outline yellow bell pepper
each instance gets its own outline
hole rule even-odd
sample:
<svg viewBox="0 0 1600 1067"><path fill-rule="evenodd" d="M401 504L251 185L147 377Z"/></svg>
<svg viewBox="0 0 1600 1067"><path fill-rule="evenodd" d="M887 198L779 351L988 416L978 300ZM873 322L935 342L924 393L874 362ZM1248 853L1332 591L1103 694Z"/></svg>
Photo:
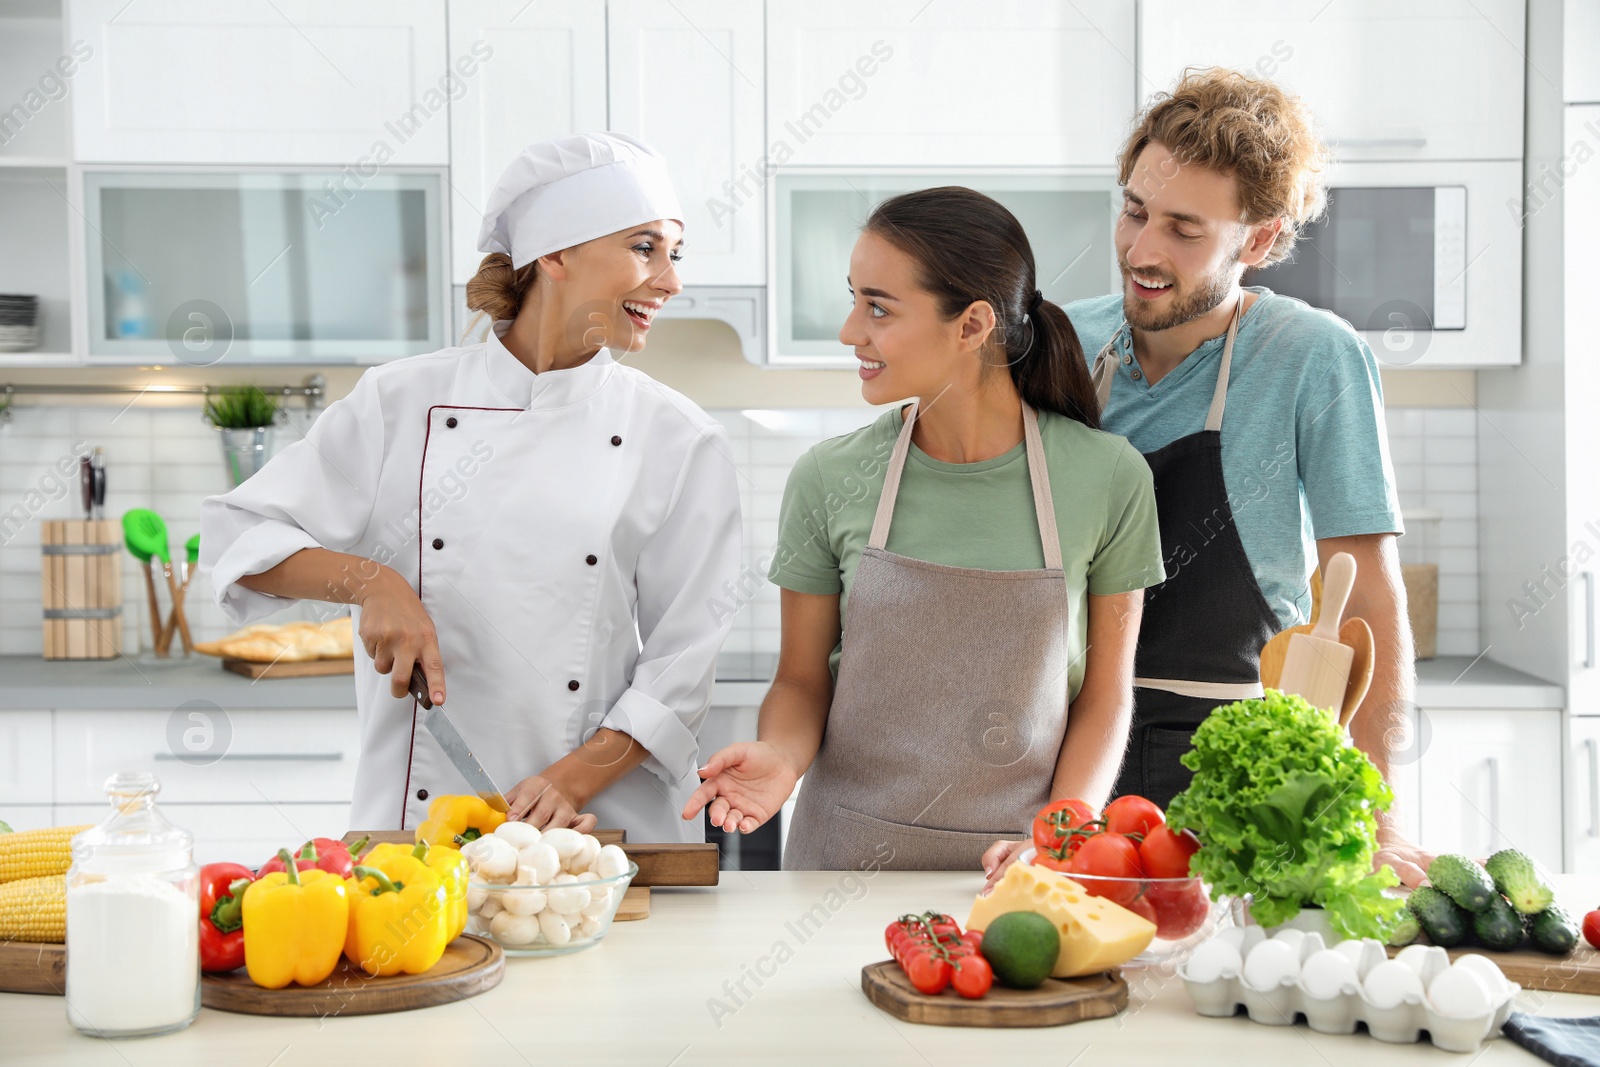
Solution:
<svg viewBox="0 0 1600 1067"><path fill-rule="evenodd" d="M465 857L455 848L431 847L425 842L420 842L411 848L400 844L385 843L375 846L362 860L367 863L381 862L392 856L409 856L420 860L438 875L445 888L449 904L449 929L448 940L453 940L464 932L468 920L467 891L469 876L469 867Z"/></svg>
<svg viewBox="0 0 1600 1067"><path fill-rule="evenodd" d="M454 848L460 844L491 833L505 821L505 815L492 809L480 797L464 795L447 795L435 798L429 806L427 819L417 827L414 841Z"/></svg>
<svg viewBox="0 0 1600 1067"><path fill-rule="evenodd" d="M267 989L280 989L294 981L303 986L315 986L328 978L337 964L350 928L350 907L346 880L333 873L317 869L298 871L287 849L278 852L287 867L248 884L241 903L246 967L250 980Z"/></svg>
<svg viewBox="0 0 1600 1067"><path fill-rule="evenodd" d="M425 973L439 961L449 940L450 903L439 875L411 855L374 856L369 852L367 862L357 865L348 884L350 895L350 920L344 948L345 956L372 976Z"/></svg>

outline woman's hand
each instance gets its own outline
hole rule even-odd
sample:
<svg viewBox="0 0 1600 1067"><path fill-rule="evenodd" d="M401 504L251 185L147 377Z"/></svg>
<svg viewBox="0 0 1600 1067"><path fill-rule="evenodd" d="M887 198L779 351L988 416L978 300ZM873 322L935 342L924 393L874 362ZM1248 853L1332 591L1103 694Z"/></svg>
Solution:
<svg viewBox="0 0 1600 1067"><path fill-rule="evenodd" d="M506 820L526 822L541 830L553 827L569 827L584 833L590 832L597 825L597 817L592 814L579 814L576 805L562 788L544 776L536 775L522 780L506 794L509 809Z"/></svg>
<svg viewBox="0 0 1600 1067"><path fill-rule="evenodd" d="M981 861L986 877L985 884L981 892L985 892L997 882L1016 859L1018 855L1032 843L1029 839L1019 841L998 841L983 853Z"/></svg>
<svg viewBox="0 0 1600 1067"><path fill-rule="evenodd" d="M698 772L704 780L683 809L683 819L692 819L709 804L709 817L712 824L728 832L750 833L775 815L793 792L798 776L776 747L765 741L734 743L717 752Z"/></svg>
<svg viewBox="0 0 1600 1067"><path fill-rule="evenodd" d="M434 624L411 585L395 571L385 567L363 589L358 602L361 608L359 636L378 673L391 675L391 694L399 699L409 693L413 667L420 664L426 677L433 704L445 703L445 682L441 656Z"/></svg>

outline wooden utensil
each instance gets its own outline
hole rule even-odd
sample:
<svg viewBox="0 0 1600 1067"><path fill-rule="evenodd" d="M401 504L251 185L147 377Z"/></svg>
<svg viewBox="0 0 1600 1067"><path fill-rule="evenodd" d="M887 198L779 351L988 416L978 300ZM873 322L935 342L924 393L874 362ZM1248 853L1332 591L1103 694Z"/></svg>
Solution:
<svg viewBox="0 0 1600 1067"><path fill-rule="evenodd" d="M186 654L192 654L194 649L183 607L190 582L196 570L199 556L199 535L195 534L186 543L186 557L183 563L183 576L173 595L172 607L163 629L160 643L162 647L170 648L175 628L181 627L181 634Z"/></svg>
<svg viewBox="0 0 1600 1067"><path fill-rule="evenodd" d="M1353 650L1339 641L1339 627L1346 602L1354 581L1356 568L1354 557L1341 551L1331 558L1326 569L1323 604L1318 620L1310 633L1291 635L1278 688L1286 692L1300 695L1315 707L1333 709L1341 707L1353 659Z"/></svg>
<svg viewBox="0 0 1600 1067"><path fill-rule="evenodd" d="M602 844L615 843L621 845L629 857L640 869L630 886L715 886L719 883L718 846L710 842L626 843L624 831L619 830L596 829L593 834ZM410 844L415 840L413 831L368 831L354 830L344 835L343 841L348 845L363 836L370 836L372 844L387 842Z"/></svg>
<svg viewBox="0 0 1600 1067"><path fill-rule="evenodd" d="M1339 640L1352 648L1352 662L1338 716L1341 725L1347 726L1364 699L1371 682L1374 658L1374 641L1369 625L1360 617L1351 617L1340 626ZM1289 640L1293 635L1310 633L1314 627L1314 622L1291 627L1274 636L1261 651L1261 678L1263 687L1281 689L1281 674Z"/></svg>
<svg viewBox="0 0 1600 1067"><path fill-rule="evenodd" d="M887 960L862 968L862 991L872 1003L889 1014L904 1021L931 1025L1006 1028L1055 1026L1116 1015L1128 1005L1128 986L1117 970L1073 979L1046 979L1042 986L1029 990L1010 989L996 983L982 999L966 1000L950 988L936 996L919 993L896 962Z"/></svg>
<svg viewBox="0 0 1600 1067"><path fill-rule="evenodd" d="M1508 980L1519 984L1524 988L1587 995L1600 995L1600 953L1580 938L1573 952L1567 956L1561 957L1526 948L1505 952L1485 950L1480 948L1454 948L1446 950L1452 962L1467 954L1479 954L1496 964ZM1399 948L1390 947L1386 950L1391 958L1398 954Z"/></svg>

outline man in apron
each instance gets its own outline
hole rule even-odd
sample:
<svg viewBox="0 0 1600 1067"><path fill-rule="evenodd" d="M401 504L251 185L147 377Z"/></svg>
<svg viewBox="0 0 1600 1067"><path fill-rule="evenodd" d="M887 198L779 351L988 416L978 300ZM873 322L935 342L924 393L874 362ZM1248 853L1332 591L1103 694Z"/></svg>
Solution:
<svg viewBox="0 0 1600 1067"><path fill-rule="evenodd" d="M1218 704L1260 695L1259 652L1268 637L1308 618L1310 572L1341 550L1354 555L1359 571L1345 614L1363 616L1372 627L1377 651L1372 687L1352 726L1354 741L1388 774L1387 737L1414 694L1413 652L1394 539L1402 530L1385 432L1378 365L1360 335L1335 315L1240 281L1246 269L1271 265L1289 254L1299 228L1319 216L1326 200L1319 173L1327 158L1302 104L1271 83L1216 69L1191 73L1141 116L1118 161L1124 200L1115 238L1123 292L1074 303L1066 309L1093 364L1106 430L1127 437L1152 466L1167 580L1147 593L1136 661L1135 717L1117 793L1142 795L1165 806L1192 775L1179 762L1196 727ZM1398 835L1391 815L1380 823L1380 862L1388 862L1408 885L1420 882L1428 859Z"/></svg>

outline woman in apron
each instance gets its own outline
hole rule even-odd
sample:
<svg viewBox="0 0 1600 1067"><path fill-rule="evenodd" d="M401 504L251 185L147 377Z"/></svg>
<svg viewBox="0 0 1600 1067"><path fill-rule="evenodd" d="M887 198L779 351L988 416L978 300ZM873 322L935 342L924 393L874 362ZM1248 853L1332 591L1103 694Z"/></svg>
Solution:
<svg viewBox="0 0 1600 1067"><path fill-rule="evenodd" d="M737 486L723 428L693 404L613 356L642 349L654 316L681 288L676 269L682 214L662 158L633 139L602 132L531 145L512 163L489 199L478 247L489 254L467 288L468 305L494 320L485 341L374 366L297 441L241 486L202 505L203 551L222 609L243 625L301 598L351 605L358 630L356 690L362 737L350 823L360 829L412 829L425 815L431 797L467 791L466 783L425 728L408 688L416 665L493 779L505 789L512 815L540 826L611 825L643 841L699 840L704 835L677 815L698 782L696 733L709 702L714 660L729 628L704 606L738 576L742 541Z"/></svg>
<svg viewBox="0 0 1600 1067"><path fill-rule="evenodd" d="M1162 580L1162 565L1149 469L1124 440L1098 431L1098 405L1074 330L1057 306L1043 302L1027 237L1009 210L972 190L945 187L894 197L874 209L851 256L849 280L854 304L839 337L857 353L866 401L895 406L870 426L812 448L790 474L770 576L782 589L782 646L775 680L761 710L758 741L725 747L699 771L705 781L684 810L686 820L708 805L713 824L747 833L776 814L804 774L784 853L786 869L958 869L974 867L995 836L1022 833L1039 807L1059 796L1104 801L1116 781L1131 712L1132 661L1143 589Z"/></svg>

